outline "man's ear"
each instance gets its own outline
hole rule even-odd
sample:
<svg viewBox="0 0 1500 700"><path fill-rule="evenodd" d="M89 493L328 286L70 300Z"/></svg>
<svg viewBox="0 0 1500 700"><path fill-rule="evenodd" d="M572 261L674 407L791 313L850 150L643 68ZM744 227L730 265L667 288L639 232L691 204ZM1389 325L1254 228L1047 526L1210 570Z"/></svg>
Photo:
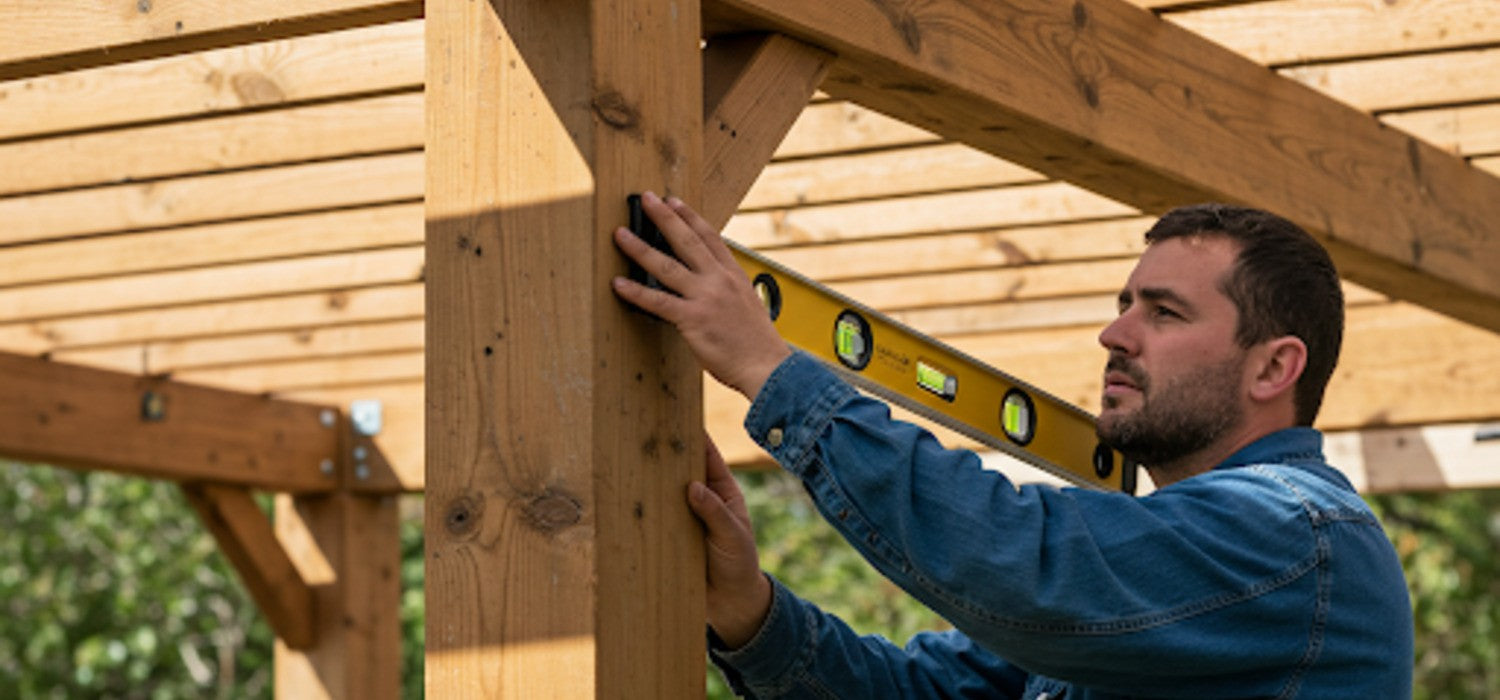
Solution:
<svg viewBox="0 0 1500 700"><path fill-rule="evenodd" d="M1258 402L1269 402L1286 392L1292 392L1306 366L1307 348L1302 340L1294 336L1282 336L1261 343L1252 349L1252 377L1249 391L1252 399Z"/></svg>

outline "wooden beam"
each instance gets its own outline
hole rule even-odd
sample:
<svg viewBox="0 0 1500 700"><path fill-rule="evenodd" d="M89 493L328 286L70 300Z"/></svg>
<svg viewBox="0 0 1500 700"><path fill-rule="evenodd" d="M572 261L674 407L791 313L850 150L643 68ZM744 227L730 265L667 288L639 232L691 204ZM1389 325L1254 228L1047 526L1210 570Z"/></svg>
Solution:
<svg viewBox="0 0 1500 700"><path fill-rule="evenodd" d="M83 239L0 248L0 269L6 270L6 287L48 282L165 271L407 245L421 244L423 231L422 204L410 203L292 215Z"/></svg>
<svg viewBox="0 0 1500 700"><path fill-rule="evenodd" d="M1137 217L972 230L913 237L867 239L838 243L761 250L778 262L814 279L825 282L843 279L922 274L984 267L1031 265L1136 256L1145 248L1143 233L1152 223L1151 218Z"/></svg>
<svg viewBox="0 0 1500 700"><path fill-rule="evenodd" d="M231 300L283 294L345 289L358 286L377 286L421 280L424 254L421 247L409 246L316 256L82 280L0 289L0 322L29 321L58 316L77 315L193 303L211 300Z"/></svg>
<svg viewBox="0 0 1500 700"><path fill-rule="evenodd" d="M842 154L852 151L939 144L942 139L931 132L884 115L859 105L839 101L808 105L800 114L776 151L777 159L805 158Z"/></svg>
<svg viewBox="0 0 1500 700"><path fill-rule="evenodd" d="M152 342L142 345L59 351L52 355L55 359L98 367L153 374L170 374L183 370L240 365L259 362L296 361L351 354L365 354L422 349L424 321L417 318L357 325L292 329L250 335Z"/></svg>
<svg viewBox="0 0 1500 700"><path fill-rule="evenodd" d="M275 534L314 593L315 645L298 650L279 638L275 648L275 693L277 697L322 700L395 700L401 693L400 565L399 515L396 497L361 495L344 491L324 495L308 496L275 495Z"/></svg>
<svg viewBox="0 0 1500 700"><path fill-rule="evenodd" d="M110 0L99 2L61 4L44 0L11 0L0 7L0 23L7 27L9 40L0 49L0 80L142 60L168 55L421 17L422 4L413 0L306 0L291 4L274 0L245 0L224 5L200 3L195 0Z"/></svg>
<svg viewBox="0 0 1500 700"><path fill-rule="evenodd" d="M420 88L422 84L422 20L400 22L206 51L59 74L0 82L6 108L0 111L0 140L241 110L361 94Z"/></svg>
<svg viewBox="0 0 1500 700"><path fill-rule="evenodd" d="M1167 19L1263 64L1278 65L1373 56L1416 53L1493 43L1495 36L1495 5L1487 0L1444 0L1436 2L1369 2L1365 0L1321 0L1315 3L1298 0L1266 0L1169 13Z"/></svg>
<svg viewBox="0 0 1500 700"><path fill-rule="evenodd" d="M1325 452L1333 464L1346 474L1362 493L1376 493L1404 491L1444 491L1500 487L1500 471L1494 467L1500 460L1500 441L1493 437L1497 425L1468 423L1329 433L1325 441Z"/></svg>
<svg viewBox="0 0 1500 700"><path fill-rule="evenodd" d="M675 331L619 303L608 280L626 269L609 233L626 221L626 194L647 189L698 201L702 132L700 10L693 0L591 2L431 0L427 6L428 187L427 282L427 695L458 696L687 698L704 692L702 533L684 502L685 485L702 470L700 369Z"/></svg>
<svg viewBox="0 0 1500 700"><path fill-rule="evenodd" d="M1500 47L1434 54L1374 59L1350 62L1289 67L1280 72L1286 76L1363 110L1378 112L1416 109L1500 99L1500 88L1491 77L1500 72Z"/></svg>
<svg viewBox="0 0 1500 700"><path fill-rule="evenodd" d="M126 230L141 230L227 220L417 200L422 199L423 157L419 152L375 156L246 171L204 175L13 198L0 199L0 219L14 223L0 231L0 244L25 243Z"/></svg>
<svg viewBox="0 0 1500 700"><path fill-rule="evenodd" d="M705 218L721 227L739 207L742 200L781 144L826 73L834 57L827 52L780 35L749 35L711 39L704 54L704 114L703 135L704 179L701 191L701 212Z"/></svg>
<svg viewBox="0 0 1500 700"><path fill-rule="evenodd" d="M813 205L844 201L1035 183L1046 179L1039 174L960 144L936 144L827 157L776 162L768 165L741 203L739 211Z"/></svg>
<svg viewBox="0 0 1500 700"><path fill-rule="evenodd" d="M316 638L313 590L302 579L285 550L277 539L270 519L260 508L247 488L198 483L183 483L181 488L188 501L219 545L220 550L239 573L241 580L280 641L294 649L305 649L314 645Z"/></svg>
<svg viewBox="0 0 1500 700"><path fill-rule="evenodd" d="M1152 213L1190 202L1221 199L1281 213L1321 237L1348 279L1494 330L1500 329L1500 243L1492 224L1500 218L1500 181L1453 156L1383 126L1370 117L1121 0L1058 3L1047 0L1011 0L979 4L945 0L902 10L855 0L721 0L711 3L713 26L781 31L840 54L824 90Z"/></svg>
<svg viewBox="0 0 1500 700"><path fill-rule="evenodd" d="M4 377L4 391L0 391L0 455L76 469L98 469L180 481L204 481L291 492L324 492L336 487L337 432L332 424L338 412L328 408L0 353L0 377Z"/></svg>
<svg viewBox="0 0 1500 700"><path fill-rule="evenodd" d="M422 148L424 105L420 91L194 120L71 135L0 145L0 168L11 173L0 186L0 194L7 194L139 181L234 169L339 158Z"/></svg>
<svg viewBox="0 0 1500 700"><path fill-rule="evenodd" d="M24 322L0 323L0 347L23 354L39 355L68 348L258 332L273 330L372 322L418 317L423 314L423 290L420 282L411 282L359 288L335 287L327 290L267 298L204 302L188 305Z"/></svg>
<svg viewBox="0 0 1500 700"><path fill-rule="evenodd" d="M1479 105L1387 114L1381 117L1383 122L1412 134L1448 151L1463 155L1500 153L1500 104Z"/></svg>
<svg viewBox="0 0 1500 700"><path fill-rule="evenodd" d="M724 235L748 246L763 248L884 237L908 236L950 231L1034 225L1064 220L1103 219L1139 215L1137 210L1067 183L1049 182L1040 184L816 206L748 213L737 216L723 228Z"/></svg>

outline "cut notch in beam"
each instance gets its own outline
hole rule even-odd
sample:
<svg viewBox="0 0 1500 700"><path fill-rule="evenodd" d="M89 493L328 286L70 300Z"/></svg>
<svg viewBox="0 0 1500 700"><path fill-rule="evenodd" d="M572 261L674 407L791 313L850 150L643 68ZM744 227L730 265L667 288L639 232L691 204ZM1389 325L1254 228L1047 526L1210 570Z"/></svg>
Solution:
<svg viewBox="0 0 1500 700"><path fill-rule="evenodd" d="M277 539L270 519L257 505L248 489L205 483L183 483L181 488L188 501L217 542L222 552L239 573L246 588L279 639L291 649L308 649L316 644L313 589L302 579L288 554Z"/></svg>

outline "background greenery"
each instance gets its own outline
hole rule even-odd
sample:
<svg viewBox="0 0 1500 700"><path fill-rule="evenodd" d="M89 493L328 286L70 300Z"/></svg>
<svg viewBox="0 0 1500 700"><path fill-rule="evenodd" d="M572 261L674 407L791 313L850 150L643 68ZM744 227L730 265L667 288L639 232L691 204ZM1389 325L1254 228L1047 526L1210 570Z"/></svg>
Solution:
<svg viewBox="0 0 1500 700"><path fill-rule="evenodd" d="M0 694L0 698L271 698L271 633L175 486L145 480L0 462ZM1400 553L1411 585L1417 624L1417 698L1500 698L1500 490L1441 494L1400 494L1370 498ZM917 630L941 628L945 623L881 579L820 519L794 480L779 472L741 474L762 547L763 564L800 593L849 621L855 629L901 642ZM403 503L403 567L404 697L421 698L422 638L422 572L420 499ZM716 673L709 671L710 698L730 697Z"/></svg>

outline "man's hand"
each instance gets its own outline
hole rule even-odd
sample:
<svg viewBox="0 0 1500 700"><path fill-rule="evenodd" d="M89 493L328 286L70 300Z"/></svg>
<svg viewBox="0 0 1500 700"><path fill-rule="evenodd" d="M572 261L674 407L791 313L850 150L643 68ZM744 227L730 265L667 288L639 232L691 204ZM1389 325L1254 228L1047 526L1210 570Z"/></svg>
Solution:
<svg viewBox="0 0 1500 700"><path fill-rule="evenodd" d="M616 293L623 299L675 325L705 369L719 381L753 400L774 369L792 353L775 329L767 311L731 253L710 224L680 200L663 201L652 192L642 194L642 207L666 237L678 259L656 250L624 227L615 230L617 247L678 295L646 287L619 276L613 282Z"/></svg>
<svg viewBox="0 0 1500 700"><path fill-rule="evenodd" d="M707 445L707 484L695 481L688 486L689 505L706 528L705 543L707 558L707 621L723 641L732 649L741 647L752 639L764 622L772 602L771 585L760 569L751 523L743 495L714 443L709 438Z"/></svg>

